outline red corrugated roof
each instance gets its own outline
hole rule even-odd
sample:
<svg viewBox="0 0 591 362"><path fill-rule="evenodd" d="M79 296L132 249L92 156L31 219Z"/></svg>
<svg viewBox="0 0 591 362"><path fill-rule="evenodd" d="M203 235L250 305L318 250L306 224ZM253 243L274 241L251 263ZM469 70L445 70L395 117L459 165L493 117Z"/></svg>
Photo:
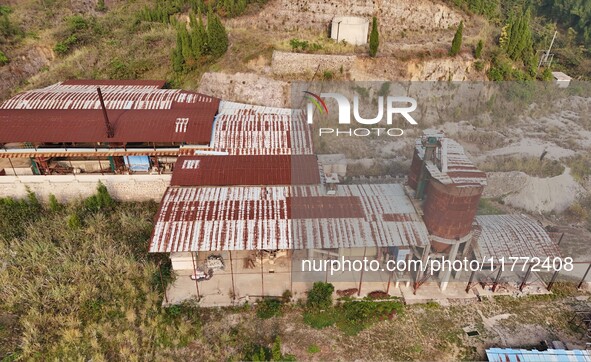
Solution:
<svg viewBox="0 0 591 362"><path fill-rule="evenodd" d="M150 246L150 252L167 252L233 250L288 249L390 246L423 246L429 243L427 229L400 184L373 184L369 185L338 185L335 195L327 195L323 185L287 186L169 187L164 195L158 212Z"/></svg>
<svg viewBox="0 0 591 362"><path fill-rule="evenodd" d="M61 83L63 85L84 85L107 86L133 86L152 87L160 89L164 87L167 81L161 80L103 80L81 79L70 79L72 80L67 80Z"/></svg>
<svg viewBox="0 0 591 362"><path fill-rule="evenodd" d="M174 169L171 185L176 186L223 186L246 185L274 185L307 184L320 184L319 168L316 157L312 155L302 155L248 156L228 155L226 156L201 156L179 157Z"/></svg>
<svg viewBox="0 0 591 362"><path fill-rule="evenodd" d="M157 89L164 83L155 81L69 81L44 88L21 93L3 103L0 107L0 143L23 142L49 143L74 142L184 142L190 144L210 144L213 122L219 106L219 99L188 91ZM107 138L106 127L96 88L97 84L101 87L110 122L115 130L115 138Z"/></svg>
<svg viewBox="0 0 591 362"><path fill-rule="evenodd" d="M216 119L212 145L215 150L237 155L274 155L313 154L312 132L303 115L301 110L250 105L223 101L220 104L220 111Z"/></svg>
<svg viewBox="0 0 591 362"><path fill-rule="evenodd" d="M200 109L162 110L109 110L108 115L114 130L114 137L108 139L103 115L101 110L0 110L0 143L21 142L57 143L64 142L183 142L191 144L208 144L210 140L213 120L217 107L208 106ZM185 130L177 125L178 119L188 119Z"/></svg>

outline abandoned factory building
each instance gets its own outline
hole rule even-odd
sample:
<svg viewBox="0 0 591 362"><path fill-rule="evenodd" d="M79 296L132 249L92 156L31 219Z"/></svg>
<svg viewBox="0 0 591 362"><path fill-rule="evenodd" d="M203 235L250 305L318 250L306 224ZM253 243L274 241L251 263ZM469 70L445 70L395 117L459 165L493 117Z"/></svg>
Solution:
<svg viewBox="0 0 591 362"><path fill-rule="evenodd" d="M166 299L169 304L196 297L204 305L227 305L265 296L280 296L287 290L296 297L302 297L315 280L332 282L339 293L360 296L379 291L393 295L414 294L426 283L436 286L440 293L452 292L450 282L463 280L462 289L491 284L493 293L506 277L498 264L472 275L432 270L393 272L342 271L336 274L302 269L303 260L347 260L370 259L382 264L390 260L467 259L486 258L495 261L508 256L559 257L558 247L543 227L530 217L522 215L476 215L481 195L486 185L486 174L477 169L457 142L434 130L426 130L416 141L410 172L405 183L340 184L343 167L334 172L322 162L332 157L315 155L311 132L303 110L257 106L226 101L193 92L164 88L164 81L66 81L52 86L19 94L0 106L0 173L11 175L28 174L49 175L75 173L172 173L171 183L161 200L149 246L150 253L168 253L178 277L167 291ZM536 279L528 272L517 279L521 290Z"/></svg>

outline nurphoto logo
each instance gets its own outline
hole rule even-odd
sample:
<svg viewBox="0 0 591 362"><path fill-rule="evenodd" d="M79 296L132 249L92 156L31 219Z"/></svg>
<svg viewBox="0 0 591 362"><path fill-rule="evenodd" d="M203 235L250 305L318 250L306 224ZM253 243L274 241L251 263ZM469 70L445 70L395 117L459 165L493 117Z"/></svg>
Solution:
<svg viewBox="0 0 591 362"><path fill-rule="evenodd" d="M318 95L308 91L303 91L308 102L306 108L307 124L313 124L315 109L321 114L328 114L330 113L326 103L323 98L332 98L337 102L338 108L338 121L339 125L349 125L352 123L351 118L351 113L357 123L365 126L376 125L383 121L385 113L386 123L388 126L392 125L395 114L402 116L410 125L417 125L416 120L409 114L417 109L417 102L414 98L402 96L397 97L391 96L379 96L377 99L377 113L375 117L371 118L365 118L360 115L360 101L357 95L353 96L353 113L351 110L351 103L347 97L339 93L321 93ZM367 127L343 129L334 127L323 127L319 129L319 136L330 134L338 136L349 136L366 137L372 135L385 135L397 137L402 136L405 131L401 128L379 127L367 128Z"/></svg>

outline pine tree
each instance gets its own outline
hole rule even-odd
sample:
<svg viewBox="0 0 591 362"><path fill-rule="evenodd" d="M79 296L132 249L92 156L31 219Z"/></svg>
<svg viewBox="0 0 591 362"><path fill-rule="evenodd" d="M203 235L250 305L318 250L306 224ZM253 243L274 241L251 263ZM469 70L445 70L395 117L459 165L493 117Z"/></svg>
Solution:
<svg viewBox="0 0 591 362"><path fill-rule="evenodd" d="M172 51L171 59L173 68L173 70L178 73L183 71L184 62L182 52L182 41L181 37L180 32L177 32L177 37L176 46Z"/></svg>
<svg viewBox="0 0 591 362"><path fill-rule="evenodd" d="M183 23L178 26L179 30L178 31L180 35L181 39L181 53L184 61L186 62L190 60L193 56L191 49L191 42L189 34L186 27L186 24Z"/></svg>
<svg viewBox="0 0 591 362"><path fill-rule="evenodd" d="M463 29L463 21L461 21L456 32L452 41L452 43L450 51L449 50L449 55L454 56L458 54L460 52L462 43Z"/></svg>
<svg viewBox="0 0 591 362"><path fill-rule="evenodd" d="M228 45L228 36L224 27L219 17L213 13L213 11L210 6L207 17L207 33L208 45L210 53L216 58L221 56L227 51Z"/></svg>
<svg viewBox="0 0 591 362"><path fill-rule="evenodd" d="M481 57L483 48L483 41L481 40L479 40L476 47L475 52L475 58L478 59Z"/></svg>
<svg viewBox="0 0 591 362"><path fill-rule="evenodd" d="M202 56L209 53L207 32L202 18L201 12L199 9L197 16L197 23L194 31L199 40L199 52Z"/></svg>
<svg viewBox="0 0 591 362"><path fill-rule="evenodd" d="M191 34L190 32L191 44L191 51L195 60L198 61L203 53L202 50L203 48L203 44L205 41L203 33L201 32L200 25L203 25L199 14L199 21L194 17L196 16L191 12L190 16Z"/></svg>
<svg viewBox="0 0 591 362"><path fill-rule="evenodd" d="M369 55L374 58L377 54L378 49L379 45L379 35L378 30L377 19L374 15L372 22L372 27L370 35L369 46Z"/></svg>

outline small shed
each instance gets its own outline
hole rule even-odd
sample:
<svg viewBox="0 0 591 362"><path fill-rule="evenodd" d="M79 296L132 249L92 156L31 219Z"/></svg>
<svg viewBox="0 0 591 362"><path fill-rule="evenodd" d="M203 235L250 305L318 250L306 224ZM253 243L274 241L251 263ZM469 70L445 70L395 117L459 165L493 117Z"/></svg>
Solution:
<svg viewBox="0 0 591 362"><path fill-rule="evenodd" d="M367 43L368 36L369 20L361 17L347 16L338 16L333 18L331 28L331 38L338 42L345 41L348 43L355 45L362 45Z"/></svg>
<svg viewBox="0 0 591 362"><path fill-rule="evenodd" d="M570 82L572 79L571 77L562 72L552 72L555 82L555 84L557 84L559 88L566 88L569 86Z"/></svg>

